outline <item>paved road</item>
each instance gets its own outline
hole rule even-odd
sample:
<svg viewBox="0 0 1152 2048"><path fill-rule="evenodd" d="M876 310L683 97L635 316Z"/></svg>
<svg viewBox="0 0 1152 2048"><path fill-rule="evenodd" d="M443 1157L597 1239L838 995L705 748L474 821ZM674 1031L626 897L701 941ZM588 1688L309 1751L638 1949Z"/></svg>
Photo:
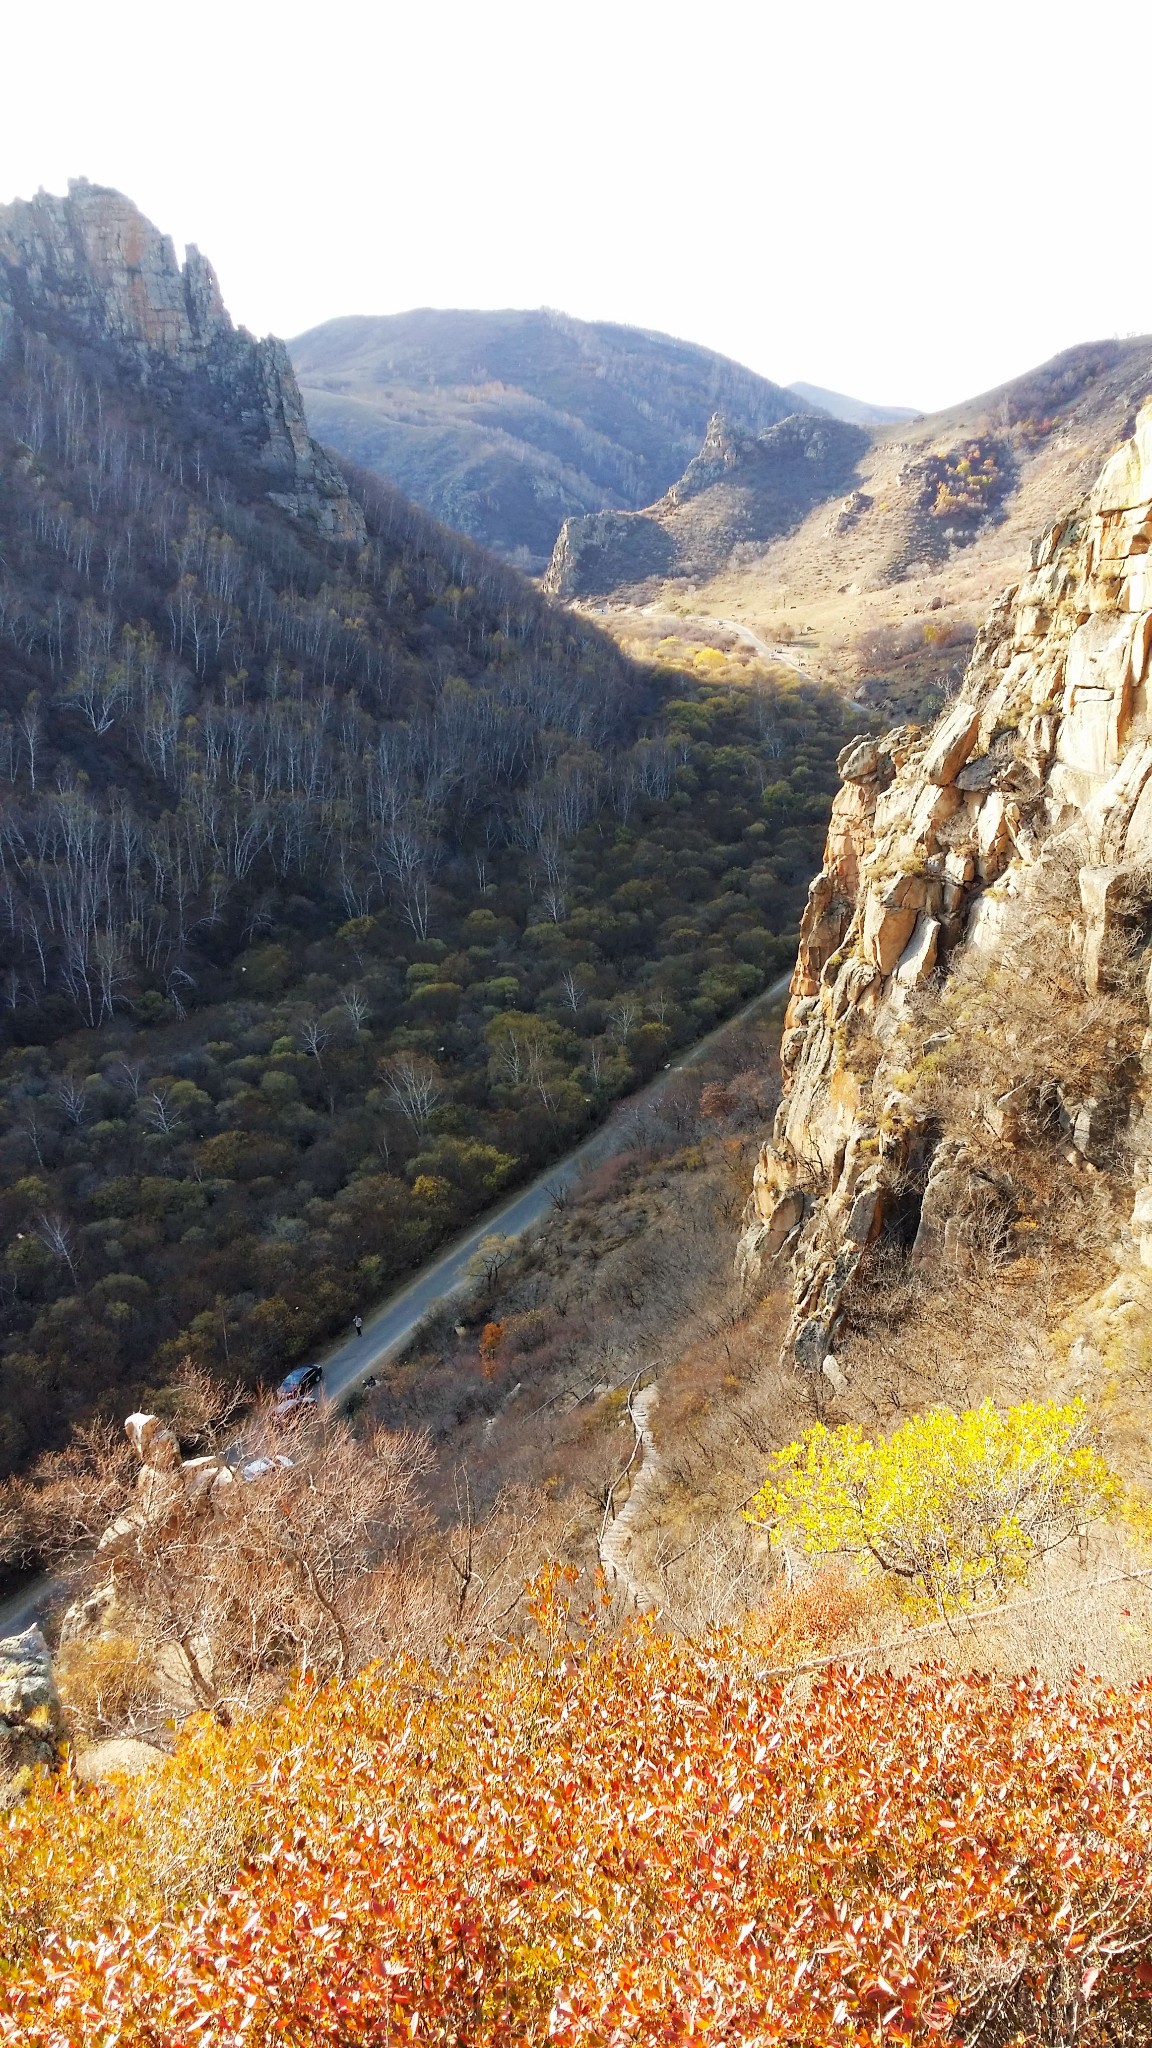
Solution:
<svg viewBox="0 0 1152 2048"><path fill-rule="evenodd" d="M735 1026L781 998L789 986L790 970L730 1019L678 1057L671 1067L619 1105L605 1124L563 1158L496 1209L490 1211L366 1321L362 1335L330 1350L323 1360L328 1398L335 1401L353 1389L367 1374L394 1358L433 1310L469 1289L467 1266L486 1236L517 1236L547 1216L553 1206L553 1195L571 1187L589 1168L624 1151L634 1142L636 1122L646 1108L656 1105L678 1072L696 1064Z"/></svg>
<svg viewBox="0 0 1152 2048"><path fill-rule="evenodd" d="M328 1400L341 1401L370 1374L385 1366L403 1350L433 1311L470 1288L467 1266L486 1236L518 1236L551 1213L554 1194L571 1187L589 1168L628 1149L634 1141L637 1121L644 1110L657 1104L677 1073L700 1062L729 1031L783 997L790 982L790 970L719 1027L680 1055L666 1072L621 1103L603 1126L502 1205L490 1211L365 1320L363 1332L322 1355ZM0 1604L0 1637L29 1625L51 1593L51 1581L40 1579Z"/></svg>

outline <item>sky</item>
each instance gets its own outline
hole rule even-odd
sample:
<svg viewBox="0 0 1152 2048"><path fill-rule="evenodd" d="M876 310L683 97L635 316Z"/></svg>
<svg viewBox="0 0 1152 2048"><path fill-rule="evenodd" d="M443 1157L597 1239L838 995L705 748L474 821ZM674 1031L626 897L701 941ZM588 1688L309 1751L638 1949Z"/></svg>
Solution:
<svg viewBox="0 0 1152 2048"><path fill-rule="evenodd" d="M5 104L0 130L0 202L83 175L126 192L181 246L193 240L216 265L232 315L258 333L293 335L334 316L430 306L540 306L662 330L709 346L780 382L804 380L878 402L937 408L987 389L1078 341L1152 331L1152 271L1147 250L1146 0L1113 0L1102 16L1052 0L807 1L589 0L374 0L202 0L192 9L135 0L0 0Z"/></svg>

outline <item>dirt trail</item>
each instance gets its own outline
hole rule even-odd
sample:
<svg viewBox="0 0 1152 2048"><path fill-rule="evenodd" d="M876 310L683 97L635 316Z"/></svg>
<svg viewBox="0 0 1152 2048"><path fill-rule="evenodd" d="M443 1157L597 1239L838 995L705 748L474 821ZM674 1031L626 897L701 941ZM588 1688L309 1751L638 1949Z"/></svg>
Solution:
<svg viewBox="0 0 1152 2048"><path fill-rule="evenodd" d="M633 1467L630 1490L626 1502L612 1520L606 1522L601 1534L599 1556L604 1571L624 1588L631 1603L638 1607L651 1605L650 1595L630 1569L630 1555L638 1516L659 1475L660 1462L651 1429L651 1418L659 1398L658 1384L654 1383L632 1397L629 1406L636 1434L639 1465Z"/></svg>
<svg viewBox="0 0 1152 2048"><path fill-rule="evenodd" d="M730 618L699 615L701 623L715 626L732 633L741 639L763 658L787 667L808 681L820 682L821 678L815 671L800 660L784 644L767 642L746 625Z"/></svg>

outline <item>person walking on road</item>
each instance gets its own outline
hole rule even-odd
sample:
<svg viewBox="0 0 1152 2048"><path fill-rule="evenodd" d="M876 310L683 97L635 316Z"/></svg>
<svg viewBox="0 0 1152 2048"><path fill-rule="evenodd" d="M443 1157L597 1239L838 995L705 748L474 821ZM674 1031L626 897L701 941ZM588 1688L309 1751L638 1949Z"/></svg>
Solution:
<svg viewBox="0 0 1152 2048"><path fill-rule="evenodd" d="M356 1314L353 1318L353 1327L358 1338L362 1335L363 1327L363 1319L360 1314Z"/></svg>

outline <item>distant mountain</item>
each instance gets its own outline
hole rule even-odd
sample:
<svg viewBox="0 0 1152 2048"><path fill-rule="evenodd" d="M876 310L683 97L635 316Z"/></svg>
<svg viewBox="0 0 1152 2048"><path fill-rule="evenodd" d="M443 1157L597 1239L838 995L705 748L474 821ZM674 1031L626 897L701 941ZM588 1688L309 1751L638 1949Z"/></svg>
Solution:
<svg viewBox="0 0 1152 2048"><path fill-rule="evenodd" d="M785 388L803 400L806 409L814 407L838 419L859 425L872 426L918 419L922 416L917 408L877 405L804 382L795 382Z"/></svg>
<svg viewBox="0 0 1152 2048"><path fill-rule="evenodd" d="M1079 345L1000 387L936 414L877 428L844 500L828 514L816 510L754 564L734 565L734 570L765 587L786 588L804 600L809 620L822 593L842 625L852 625L853 597L900 587L910 601L921 601L909 587L924 585L924 601L951 604L959 587L973 582L972 608L983 607L989 589L1023 574L1031 541L1083 493L1112 449L1130 431L1135 409L1152 388L1152 339L1141 337Z"/></svg>
<svg viewBox="0 0 1152 2048"><path fill-rule="evenodd" d="M708 349L638 328L580 321L550 310L480 312L422 309L394 316L336 318L288 344L312 427L319 438L345 456L387 477L435 517L491 547L527 571L544 568L563 521L571 515L649 505L672 485L698 450L712 414L721 412L734 429L755 435L796 410L793 395Z"/></svg>

